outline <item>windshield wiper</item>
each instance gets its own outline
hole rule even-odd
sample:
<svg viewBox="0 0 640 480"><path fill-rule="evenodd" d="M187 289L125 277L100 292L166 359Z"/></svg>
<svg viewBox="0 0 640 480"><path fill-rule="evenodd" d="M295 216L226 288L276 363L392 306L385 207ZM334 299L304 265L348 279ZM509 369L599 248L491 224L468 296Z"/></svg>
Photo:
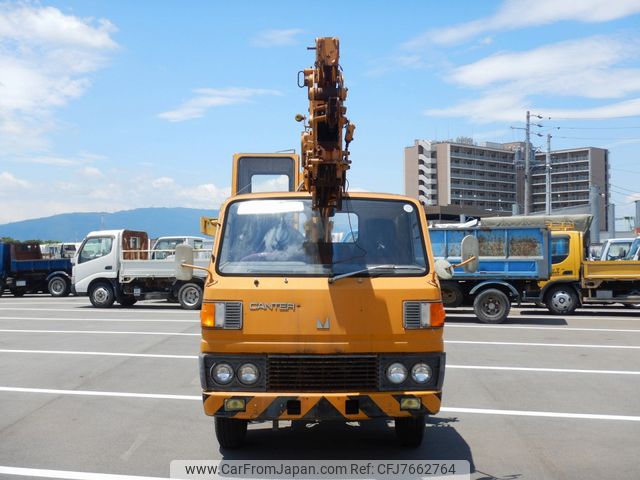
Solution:
<svg viewBox="0 0 640 480"><path fill-rule="evenodd" d="M329 277L328 282L330 285L341 279L351 277L362 273L366 273L378 270L414 270L425 271L425 267L416 266L404 265L383 264L373 266L363 269Z"/></svg>

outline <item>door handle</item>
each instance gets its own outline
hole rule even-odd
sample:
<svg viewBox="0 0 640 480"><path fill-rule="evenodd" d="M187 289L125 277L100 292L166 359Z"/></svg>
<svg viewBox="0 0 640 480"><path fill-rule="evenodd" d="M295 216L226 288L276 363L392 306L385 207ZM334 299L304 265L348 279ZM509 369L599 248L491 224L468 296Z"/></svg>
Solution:
<svg viewBox="0 0 640 480"><path fill-rule="evenodd" d="M112 266L107 266L106 265L105 270L112 270Z"/></svg>
<svg viewBox="0 0 640 480"><path fill-rule="evenodd" d="M573 275L573 271L569 270L566 270L562 272L562 275Z"/></svg>

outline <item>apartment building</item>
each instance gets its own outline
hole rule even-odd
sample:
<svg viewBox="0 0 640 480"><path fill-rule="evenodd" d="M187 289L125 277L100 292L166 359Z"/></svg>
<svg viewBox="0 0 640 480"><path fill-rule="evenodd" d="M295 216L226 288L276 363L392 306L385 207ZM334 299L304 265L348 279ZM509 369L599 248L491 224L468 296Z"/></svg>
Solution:
<svg viewBox="0 0 640 480"><path fill-rule="evenodd" d="M517 181L515 164L515 149L512 144L508 147L495 143L488 143L481 145L475 145L468 143L442 142L431 142L417 139L412 146L405 148L405 191L407 195L417 197L425 206L436 207L454 206L475 211L512 212L512 205L516 203Z"/></svg>
<svg viewBox="0 0 640 480"><path fill-rule="evenodd" d="M607 208L610 199L609 184L609 167L608 150L594 147L581 148L552 151L550 156L551 164L551 210L571 209L590 205L590 187L598 187L600 194L600 217L606 224ZM536 153L535 162L532 172L532 199L531 212L536 213L545 212L546 192L546 173L545 169L546 153Z"/></svg>
<svg viewBox="0 0 640 480"><path fill-rule="evenodd" d="M428 214L453 217L457 215L509 215L515 209L522 214L524 202L524 142L502 143L486 142L478 145L463 142L415 140L414 145L405 148L404 157L405 194L419 199L425 206ZM609 173L608 150L599 148L587 147L554 151L551 155L552 177L552 213L590 213L589 187L596 186L600 188L600 227L604 230L607 224L607 206L609 202ZM542 213L545 209L545 153L536 153L532 162L531 213Z"/></svg>

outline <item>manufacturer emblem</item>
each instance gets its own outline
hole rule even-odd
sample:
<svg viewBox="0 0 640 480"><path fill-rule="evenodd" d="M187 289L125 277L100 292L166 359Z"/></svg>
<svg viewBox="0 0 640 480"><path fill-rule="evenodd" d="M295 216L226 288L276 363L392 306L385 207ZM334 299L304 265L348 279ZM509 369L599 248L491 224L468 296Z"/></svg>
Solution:
<svg viewBox="0 0 640 480"><path fill-rule="evenodd" d="M328 330L330 327L330 321L329 317L327 317L324 322L322 320L318 319L316 321L316 325L317 329L322 330Z"/></svg>

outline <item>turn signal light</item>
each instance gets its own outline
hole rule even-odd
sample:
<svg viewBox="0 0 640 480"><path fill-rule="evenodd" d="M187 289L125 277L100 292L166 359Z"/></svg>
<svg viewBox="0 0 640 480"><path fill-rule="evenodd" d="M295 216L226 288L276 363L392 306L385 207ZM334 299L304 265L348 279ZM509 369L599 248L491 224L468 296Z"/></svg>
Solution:
<svg viewBox="0 0 640 480"><path fill-rule="evenodd" d="M213 303L203 303L200 314L201 322L202 327L214 327L215 311L215 307Z"/></svg>
<svg viewBox="0 0 640 480"><path fill-rule="evenodd" d="M442 327L444 324L446 315L443 303L440 302L436 303L430 303L430 327Z"/></svg>

